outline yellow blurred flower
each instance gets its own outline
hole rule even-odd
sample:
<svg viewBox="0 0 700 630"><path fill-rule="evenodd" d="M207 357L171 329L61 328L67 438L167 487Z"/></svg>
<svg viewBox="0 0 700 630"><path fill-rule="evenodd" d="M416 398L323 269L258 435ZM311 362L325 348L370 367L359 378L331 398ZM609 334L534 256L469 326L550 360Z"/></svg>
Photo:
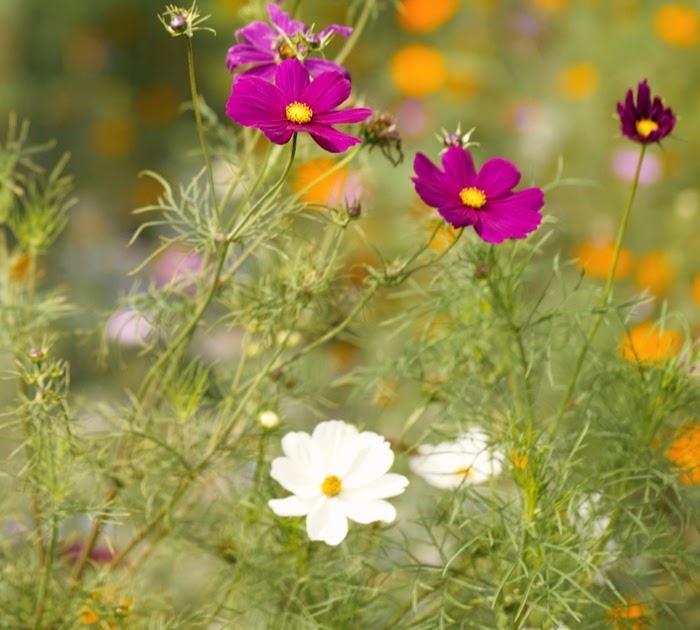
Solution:
<svg viewBox="0 0 700 630"><path fill-rule="evenodd" d="M558 77L558 89L565 98L573 100L580 100L589 98L597 91L600 81L600 73L596 66L588 62L583 62L569 65L561 71Z"/></svg>
<svg viewBox="0 0 700 630"><path fill-rule="evenodd" d="M621 340L621 351L623 358L629 361L643 363L657 362L671 358L679 352L683 339L681 333L675 330L661 330L651 322L643 322L631 328L628 334L624 335Z"/></svg>
<svg viewBox="0 0 700 630"><path fill-rule="evenodd" d="M652 295L661 296L667 293L671 287L675 277L675 265L670 255L662 251L653 251L641 256L638 260L634 279L637 287L642 290L648 290Z"/></svg>
<svg viewBox="0 0 700 630"><path fill-rule="evenodd" d="M442 253L454 242L457 237L457 233L446 223L443 222L435 233L430 243L430 248L437 252ZM431 225L429 229L434 230L434 225Z"/></svg>
<svg viewBox="0 0 700 630"><path fill-rule="evenodd" d="M443 56L439 50L422 44L411 44L400 47L390 60L390 75L394 84L401 93L410 97L423 97L434 93L441 89L446 82L448 74L447 65Z"/></svg>
<svg viewBox="0 0 700 630"><path fill-rule="evenodd" d="M527 466L529 460L528 455L524 452L518 449L512 449L510 452L510 458L514 468L518 470L524 470Z"/></svg>
<svg viewBox="0 0 700 630"><path fill-rule="evenodd" d="M459 0L403 0L397 9L397 20L402 29L411 33L428 33L434 31L452 18L459 7Z"/></svg>
<svg viewBox="0 0 700 630"><path fill-rule="evenodd" d="M530 0L530 4L535 7L539 9L552 12L561 10L567 6L568 0Z"/></svg>
<svg viewBox="0 0 700 630"><path fill-rule="evenodd" d="M679 475L679 480L686 485L700 485L700 422L692 421L687 423L676 431L675 438L667 455L669 460L677 466L682 471Z"/></svg>
<svg viewBox="0 0 700 630"><path fill-rule="evenodd" d="M655 31L658 37L667 44L680 47L690 47L696 45L700 40L700 15L697 10L687 4L681 3L672 3L660 7L655 13L653 22Z"/></svg>
<svg viewBox="0 0 700 630"><path fill-rule="evenodd" d="M118 115L110 115L99 120L94 123L91 130L91 141L94 148L99 154L105 157L123 157L129 154L133 150L135 142L135 131L133 122L128 118Z"/></svg>
<svg viewBox="0 0 700 630"><path fill-rule="evenodd" d="M576 265L578 269L584 270L587 275L593 278L605 279L609 274L613 259L615 246L612 241L606 239L602 240L590 240L582 242L575 250ZM633 256L629 250L622 248L619 255L614 275L614 280L622 280L630 274L633 264Z"/></svg>
<svg viewBox="0 0 700 630"><path fill-rule="evenodd" d="M691 298L694 303L698 306L700 306L700 273L692 280L691 291Z"/></svg>
<svg viewBox="0 0 700 630"><path fill-rule="evenodd" d="M136 107L140 118L147 123L156 126L165 126L173 122L176 118L178 114L180 103L180 98L175 90L171 86L163 84L157 84L149 87L142 91L138 97Z"/></svg>
<svg viewBox="0 0 700 630"><path fill-rule="evenodd" d="M624 601L608 609L606 617L610 625L617 630L645 630L652 627L655 615L649 609L646 605L639 603L638 598L629 598Z"/></svg>

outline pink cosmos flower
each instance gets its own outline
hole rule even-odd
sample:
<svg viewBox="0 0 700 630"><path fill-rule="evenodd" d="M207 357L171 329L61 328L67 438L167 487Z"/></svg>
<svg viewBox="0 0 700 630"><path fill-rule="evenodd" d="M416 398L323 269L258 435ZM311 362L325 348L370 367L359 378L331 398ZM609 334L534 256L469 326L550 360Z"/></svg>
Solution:
<svg viewBox="0 0 700 630"><path fill-rule="evenodd" d="M240 76L234 84L226 109L227 115L240 125L259 128L270 141L276 144L286 144L294 133L304 132L309 133L315 142L324 149L333 153L339 153L362 141L358 138L339 131L332 127L337 124L362 122L372 114L372 110L365 108L334 110L350 96L351 84L340 72L323 72L312 81L308 70L296 59L289 59L282 62L276 70L274 84L258 77Z"/></svg>
<svg viewBox="0 0 700 630"><path fill-rule="evenodd" d="M284 59L298 58L313 76L329 71L340 72L349 78L347 70L334 62L320 58L308 58L307 56L312 50L322 48L334 34L344 37L349 37L353 29L346 26L330 25L317 34L311 33L308 26L300 21L291 19L290 15L271 2L267 7L272 26L262 21L255 21L236 32L237 43L229 49L226 61L229 71L233 72L243 66L250 66L241 75L257 76L270 81L274 77L276 68Z"/></svg>
<svg viewBox="0 0 700 630"><path fill-rule="evenodd" d="M477 173L471 154L467 149L452 145L442 156L443 172L422 153L416 155L414 165L416 176L412 178L417 193L426 204L437 209L440 215L454 227L473 226L478 235L485 241L498 244L507 239L522 239L538 228L541 222L540 210L544 204L543 190L535 187L515 192L511 191L519 182L521 175L515 164L501 158L494 158L486 162Z"/></svg>

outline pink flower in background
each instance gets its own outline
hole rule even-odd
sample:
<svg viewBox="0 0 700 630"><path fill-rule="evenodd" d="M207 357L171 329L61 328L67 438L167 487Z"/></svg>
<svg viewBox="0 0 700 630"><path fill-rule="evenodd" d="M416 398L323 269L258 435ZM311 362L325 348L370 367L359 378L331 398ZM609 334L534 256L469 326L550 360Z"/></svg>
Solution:
<svg viewBox="0 0 700 630"><path fill-rule="evenodd" d="M412 178L417 193L426 204L437 209L440 215L454 227L473 226L478 235L485 241L497 244L507 239L517 239L524 238L539 227L542 218L539 211L544 205L543 190L535 187L515 192L511 190L519 183L521 175L515 164L501 158L491 158L477 172L470 152L462 147L452 146L442 155L442 171L422 153L417 154L414 161L416 176Z"/></svg>
<svg viewBox="0 0 700 630"><path fill-rule="evenodd" d="M339 72L323 72L312 81L308 71L297 59L287 59L277 67L274 84L257 77L243 75L235 82L226 109L227 115L240 125L259 128L270 141L276 144L287 144L294 133L307 132L321 148L333 153L339 153L362 141L358 138L337 130L333 126L338 124L362 122L372 114L372 110L365 108L335 109L350 97L351 83Z"/></svg>
<svg viewBox="0 0 700 630"><path fill-rule="evenodd" d="M117 311L111 316L106 325L105 333L107 338L114 342L126 347L140 347L145 345L151 341L155 333L153 326L144 315L128 307L126 307Z"/></svg>
<svg viewBox="0 0 700 630"><path fill-rule="evenodd" d="M638 150L632 149L621 149L613 155L612 165L614 174L621 179L627 181L632 181L634 177L639 158L639 154ZM651 185L658 181L661 175L662 169L660 160L652 154L648 152L644 155L639 177L639 183L643 185Z"/></svg>
<svg viewBox="0 0 700 630"><path fill-rule="evenodd" d="M161 287L170 285L175 289L183 290L188 293L193 293L197 281L204 267L204 261L202 255L173 248L166 251L157 258L154 270L156 286Z"/></svg>
<svg viewBox="0 0 700 630"><path fill-rule="evenodd" d="M226 61L229 71L233 72L243 66L250 66L239 75L257 76L267 80L272 80L277 66L286 59L295 58L302 62L311 75L316 76L323 72L334 71L349 77L347 70L334 62L321 58L308 58L307 54L316 48L322 48L335 34L348 38L352 32L352 28L338 25L330 25L317 34L311 33L308 26L300 21L291 19L290 15L274 4L268 4L267 8L272 25L258 20L235 32L237 43L229 49Z"/></svg>

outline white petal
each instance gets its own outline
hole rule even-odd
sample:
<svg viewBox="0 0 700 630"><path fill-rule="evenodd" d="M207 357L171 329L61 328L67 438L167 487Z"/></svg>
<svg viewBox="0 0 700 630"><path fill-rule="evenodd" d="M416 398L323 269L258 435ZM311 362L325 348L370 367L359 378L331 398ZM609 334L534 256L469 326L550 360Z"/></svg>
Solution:
<svg viewBox="0 0 700 630"><path fill-rule="evenodd" d="M273 499L268 502L268 506L279 516L306 516L314 506L315 501L304 500L295 496L291 496L283 499Z"/></svg>
<svg viewBox="0 0 700 630"><path fill-rule="evenodd" d="M356 501L345 503L345 513L348 518L358 523L365 524L377 521L382 521L388 524L396 519L396 509L389 502L381 500L374 500L372 501Z"/></svg>
<svg viewBox="0 0 700 630"><path fill-rule="evenodd" d="M350 487L359 487L372 482L386 473L394 462L394 455L389 443L381 436L372 432L362 432L358 439L359 448L343 479L345 484Z"/></svg>
<svg viewBox="0 0 700 630"><path fill-rule="evenodd" d="M311 436L304 432L291 432L282 437L281 444L283 451L287 457L295 462L302 468L307 470L312 474L321 475L320 464L318 455L315 451Z"/></svg>
<svg viewBox="0 0 700 630"><path fill-rule="evenodd" d="M287 490L293 493L307 498L316 497L322 493L320 487L322 481L312 475L312 471L308 467L304 467L298 460L294 460L288 457L279 457L272 461L270 476L274 479Z"/></svg>
<svg viewBox="0 0 700 630"><path fill-rule="evenodd" d="M405 476L393 473L389 473L375 480L371 483L358 488L343 488L342 497L352 501L381 499L395 496L403 493L409 482Z"/></svg>
<svg viewBox="0 0 700 630"><path fill-rule="evenodd" d="M319 423L312 434L313 450L320 464L320 475L324 478L329 475L335 475L343 479L348 468L355 457L357 450L357 441L358 431L354 426L339 420L330 420Z"/></svg>
<svg viewBox="0 0 700 630"><path fill-rule="evenodd" d="M348 531L348 522L343 507L338 500L321 500L308 515L306 521L307 533L311 541L322 541L329 545L335 546L344 540Z"/></svg>

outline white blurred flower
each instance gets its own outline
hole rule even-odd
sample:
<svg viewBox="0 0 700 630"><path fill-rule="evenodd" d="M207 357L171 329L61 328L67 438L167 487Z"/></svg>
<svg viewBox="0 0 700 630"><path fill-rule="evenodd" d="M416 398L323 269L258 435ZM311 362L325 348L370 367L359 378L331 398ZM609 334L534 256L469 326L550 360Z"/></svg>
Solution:
<svg viewBox="0 0 700 630"><path fill-rule="evenodd" d="M581 546L590 565L597 568L593 573L592 579L595 584L600 585L605 583L603 572L611 566L616 560L619 552L617 543L611 538L605 538L609 535L608 530L611 520L609 512L605 512L601 494L594 493L582 497L574 511L569 514L569 521L576 529L581 539ZM602 548L600 544L604 541Z"/></svg>
<svg viewBox="0 0 700 630"><path fill-rule="evenodd" d="M396 517L396 509L384 499L401 494L408 484L408 479L402 475L388 472L395 458L389 444L382 436L370 431L359 432L355 427L339 420L329 420L318 424L311 435L304 432L292 432L284 436L281 443L285 456L273 459L271 477L294 495L286 498L269 500L269 506L278 516L306 516L306 529L311 540L324 542L329 545L338 545L346 537L348 530L347 519L363 524L379 521L392 522Z"/></svg>
<svg viewBox="0 0 700 630"><path fill-rule="evenodd" d="M426 480L430 485L440 488L455 488L465 484L477 484L501 473L503 458L503 454L488 447L488 435L479 429L470 429L454 442L444 442L437 445L420 445L409 463L412 470Z"/></svg>
<svg viewBox="0 0 700 630"><path fill-rule="evenodd" d="M111 316L106 325L105 332L107 338L123 346L130 347L136 347L146 345L153 338L155 331L152 325L144 315L130 308L126 307L117 311Z"/></svg>
<svg viewBox="0 0 700 630"><path fill-rule="evenodd" d="M260 426L266 429L273 429L280 425L280 418L274 411L268 410L260 413L258 420Z"/></svg>

